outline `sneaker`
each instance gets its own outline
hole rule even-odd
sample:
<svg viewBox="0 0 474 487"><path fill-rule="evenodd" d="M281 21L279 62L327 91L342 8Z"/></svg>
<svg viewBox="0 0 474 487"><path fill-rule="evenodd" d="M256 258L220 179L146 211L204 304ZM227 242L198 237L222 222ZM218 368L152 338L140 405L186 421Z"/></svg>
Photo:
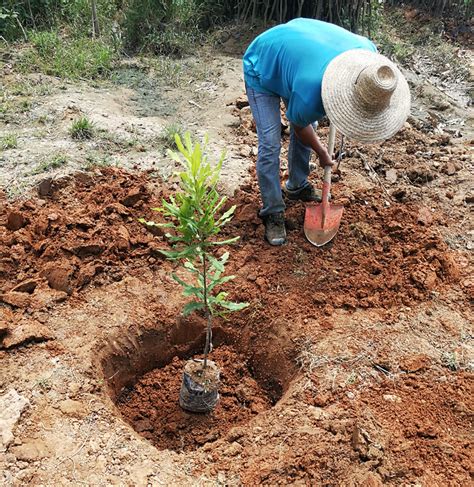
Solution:
<svg viewBox="0 0 474 487"><path fill-rule="evenodd" d="M285 225L284 212L280 212L271 214L262 217L265 227L265 237L269 244L274 246L278 246L284 244L286 240L286 234Z"/></svg>
<svg viewBox="0 0 474 487"><path fill-rule="evenodd" d="M289 200L299 200L305 202L309 202L313 201L317 202L321 202L322 198L322 191L318 189L315 189L312 185L308 185L298 190L289 190L284 186L284 191Z"/></svg>

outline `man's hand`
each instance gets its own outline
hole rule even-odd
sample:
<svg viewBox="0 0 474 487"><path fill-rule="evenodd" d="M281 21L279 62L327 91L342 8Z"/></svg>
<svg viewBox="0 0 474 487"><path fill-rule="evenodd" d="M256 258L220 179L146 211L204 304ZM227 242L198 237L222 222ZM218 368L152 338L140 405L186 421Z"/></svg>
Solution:
<svg viewBox="0 0 474 487"><path fill-rule="evenodd" d="M320 167L325 168L326 166L330 166L332 167L334 166L334 162L328 152L325 148L321 147L321 149L318 153Z"/></svg>
<svg viewBox="0 0 474 487"><path fill-rule="evenodd" d="M334 162L330 156L326 148L322 145L313 128L310 124L306 127L302 128L303 127L294 126L295 133L298 138L307 146L317 153L321 167L332 166L334 165Z"/></svg>

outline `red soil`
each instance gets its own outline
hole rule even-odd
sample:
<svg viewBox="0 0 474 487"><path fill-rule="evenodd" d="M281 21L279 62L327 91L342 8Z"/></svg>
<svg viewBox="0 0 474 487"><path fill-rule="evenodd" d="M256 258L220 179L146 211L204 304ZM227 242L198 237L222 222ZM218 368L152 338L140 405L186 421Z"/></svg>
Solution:
<svg viewBox="0 0 474 487"><path fill-rule="evenodd" d="M251 375L246 364L240 355L227 346L221 346L212 353L213 360L217 362L221 368L220 401L214 412L207 414L193 414L183 411L178 404L179 393L185 360L181 360L176 357L170 364L160 369L156 369L144 375L130 391L124 391L118 401L118 407L134 428L153 443L157 448L187 451L216 440L226 435L230 428L246 422L259 413L272 407L268 396Z"/></svg>

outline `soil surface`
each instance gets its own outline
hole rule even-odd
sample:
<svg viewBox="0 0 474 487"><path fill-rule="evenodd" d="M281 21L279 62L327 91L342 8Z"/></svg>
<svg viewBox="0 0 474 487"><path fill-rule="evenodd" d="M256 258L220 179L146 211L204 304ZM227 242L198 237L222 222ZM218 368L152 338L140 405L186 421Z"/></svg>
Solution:
<svg viewBox="0 0 474 487"><path fill-rule="evenodd" d="M182 290L171 277L172 272L186 275L158 251L169 247L164 236L138 223L140 217L157 220L161 217L150 209L177 190L173 162L164 162L163 147L141 151L142 137L155 136L159 117L165 117L164 105L159 105L137 135L139 142L129 149L119 142L112 152L128 161L123 167L92 164L41 173L26 180L34 189L14 199L11 189L35 158L27 155L40 137L39 153L67 139L74 157L83 163L88 153L101 150L94 142L81 144L68 140L67 96L77 89L73 113L86 113L106 90L73 85L36 100L39 115L56 115L47 137L29 136L27 114L17 120L27 128L19 136L19 147L4 155L5 192L0 195L0 482L5 485L191 485L208 486L301 485L463 487L472 483L474 334L472 326L473 271L472 188L472 142L459 121L462 132L447 123L462 107L436 111L416 89L415 113L396 136L382 144L364 146L346 141L343 160L332 185L333 202L344 205L342 224L333 242L322 248L313 247L303 236L303 203L287 202L288 243L280 248L269 247L263 240L263 226L257 215L260 204L255 178L256 136L240 77L239 57L217 58L221 76L211 82L194 79L180 105L217 139L210 152L229 147L222 188L238 208L225 234L241 238L230 250L228 269L237 278L225 287L230 299L249 302L249 308L214 323L214 349L210 356L222 370L221 402L209 416L185 414L177 404L184 360L203 351L205 320L198 312L184 319ZM126 108L106 96L98 106L96 122L117 131L131 114L137 127L147 116L140 87L121 90ZM288 132L283 126L282 181L286 176ZM321 171L313 162L311 180L319 186ZM326 141L327 129L322 123L317 132ZM198 99L200 86L209 93Z"/></svg>
<svg viewBox="0 0 474 487"><path fill-rule="evenodd" d="M251 375L247 365L239 354L228 347L222 345L213 352L213 360L218 362L222 370L219 389L220 399L214 412L207 414L194 414L183 411L178 404L179 393L185 361L176 358L168 365L145 374L131 390L123 392L118 401L118 406L121 412L138 432L151 441L157 448L181 451L189 451L226 435L230 428L248 422L252 417L272 407L268 396Z"/></svg>

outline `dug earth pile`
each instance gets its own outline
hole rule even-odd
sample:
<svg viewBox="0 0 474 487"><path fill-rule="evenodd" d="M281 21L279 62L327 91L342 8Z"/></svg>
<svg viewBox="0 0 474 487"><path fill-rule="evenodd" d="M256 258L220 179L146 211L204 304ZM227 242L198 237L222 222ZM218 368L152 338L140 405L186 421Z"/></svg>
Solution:
<svg viewBox="0 0 474 487"><path fill-rule="evenodd" d="M151 173L130 173L113 167L41 183L36 196L13 203L2 200L0 227L0 283L2 356L5 360L3 388L12 383L24 394L30 386L17 374L31 363L43 363L34 354L66 361L74 369L75 384L86 378L90 385L68 390L67 397L87 407L95 400L103 404L101 419L114 429L120 415L140 436L134 436L133 457L125 454L117 467L112 446L105 444L104 481L133 482L135 461L152 460L145 481L159 483L163 458L148 442L162 450L175 450L168 459L177 485L189 480L230 485L335 485L412 485L468 485L472 474L472 333L468 303L473 290L469 253L462 238L465 213L472 201L466 181L470 166L460 148L445 139L429 136L410 125L381 149L349 146L332 197L345 208L342 226L333 243L318 250L303 238L303 204L287 204L288 245L276 249L263 244L263 228L257 215L259 200L254 175L227 203L237 205L235 217L225 232L242 237L230 250L229 271L237 277L227 289L232 300L249 302L248 308L216 323L216 350L210 355L222 368L221 402L212 416L182 414L176 403L183 359L199 351L205 327L199 314L187 322L178 316L184 299L170 277L173 267L158 251L168 245L160 231L153 233L138 222L138 218L160 219L151 209L176 189L172 180L165 183ZM55 383L38 388L23 437L33 437L49 446L39 460L18 462L16 456L1 457L6 467L34 483L78 478L92 482L99 473L89 468L98 454L91 444L106 427L89 430L88 436L71 449L75 462L63 462L64 472L55 472L61 446L51 443L50 427L60 422L63 411L55 406L65 395ZM149 351L142 337L155 328L169 345L167 361ZM244 149L256 141L244 107L240 107L242 123L236 136ZM78 428L88 425L94 412L80 418Z"/></svg>

